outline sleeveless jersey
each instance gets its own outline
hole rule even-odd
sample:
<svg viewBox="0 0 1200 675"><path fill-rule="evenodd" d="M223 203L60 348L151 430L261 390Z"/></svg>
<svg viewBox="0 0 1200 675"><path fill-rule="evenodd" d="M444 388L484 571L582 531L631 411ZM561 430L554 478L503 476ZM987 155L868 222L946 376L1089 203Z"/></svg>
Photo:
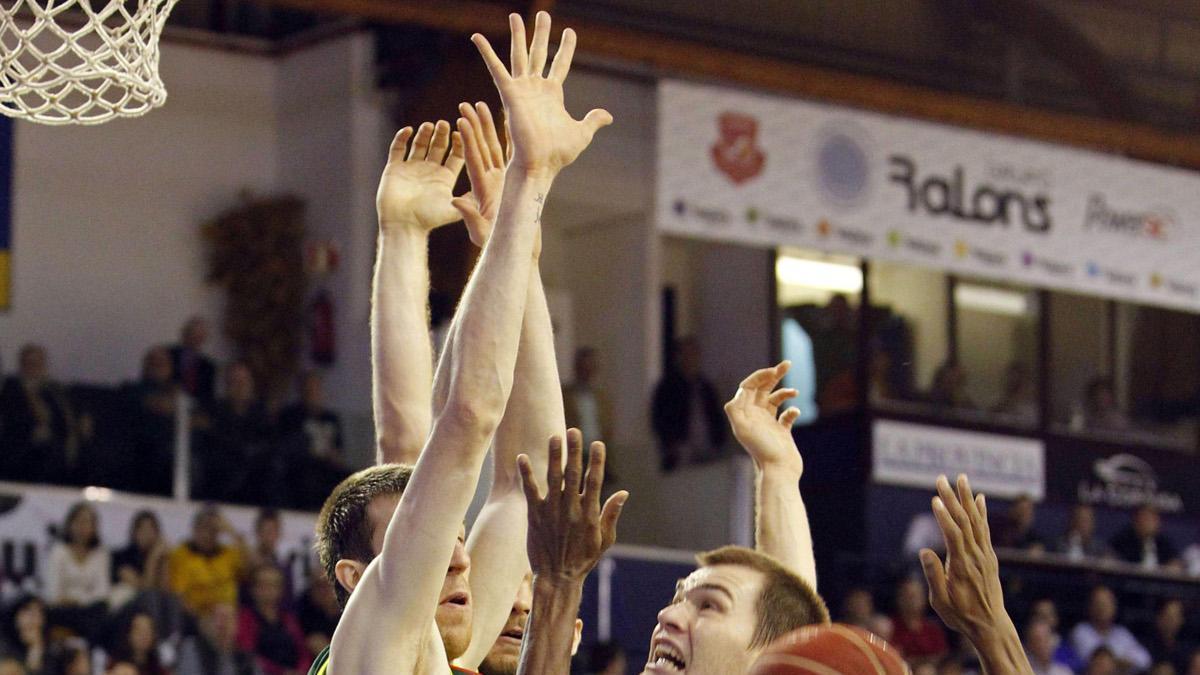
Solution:
<svg viewBox="0 0 1200 675"><path fill-rule="evenodd" d="M326 647L318 655L309 671L308 675L328 675L328 668L330 647ZM452 665L450 670L457 675L478 675L478 673L456 667Z"/></svg>

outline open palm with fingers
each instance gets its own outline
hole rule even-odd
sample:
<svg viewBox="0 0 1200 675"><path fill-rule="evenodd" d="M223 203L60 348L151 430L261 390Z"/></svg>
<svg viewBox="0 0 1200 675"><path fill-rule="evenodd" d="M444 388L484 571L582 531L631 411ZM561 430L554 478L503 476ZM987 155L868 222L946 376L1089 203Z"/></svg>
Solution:
<svg viewBox="0 0 1200 675"><path fill-rule="evenodd" d="M512 34L510 68L506 68L489 43L482 35L477 34L471 37L481 53L500 94L507 115L513 148L512 165L532 173L544 173L551 176L570 164L585 150L598 130L612 122L611 114L601 109L591 110L582 121L573 119L564 105L563 83L568 74L575 49L576 37L571 29L564 30L557 54L547 74L546 69L551 22L549 13L538 12L531 44L527 47L524 22L518 14L509 15Z"/></svg>
<svg viewBox="0 0 1200 675"><path fill-rule="evenodd" d="M460 125L467 171L472 186L471 193L453 200L453 205L462 215L472 242L482 248L490 236L492 227L496 219L503 191L506 169L506 156L500 142L492 114L486 103L480 102L472 106L466 103L459 104L459 112L467 125Z"/></svg>
<svg viewBox="0 0 1200 675"><path fill-rule="evenodd" d="M427 231L462 218L452 204L454 186L464 164L461 136L455 131L452 135L449 123L440 120L436 125L424 122L415 133L410 126L399 131L392 143L387 164L382 175L377 195L377 208L380 227L385 230L397 227L415 227Z"/></svg>
<svg viewBox="0 0 1200 675"><path fill-rule="evenodd" d="M791 433L792 426L800 414L799 408L791 407L777 415L780 406L799 393L793 389L775 389L790 368L790 362L784 361L776 366L755 371L740 384L737 393L724 407L735 437L761 469L771 466L787 467L798 476L803 473L803 461Z"/></svg>

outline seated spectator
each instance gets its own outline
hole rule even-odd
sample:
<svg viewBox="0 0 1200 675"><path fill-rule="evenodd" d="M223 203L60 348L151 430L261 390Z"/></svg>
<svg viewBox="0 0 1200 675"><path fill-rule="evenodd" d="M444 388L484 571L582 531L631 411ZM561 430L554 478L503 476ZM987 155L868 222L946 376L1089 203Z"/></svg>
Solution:
<svg viewBox="0 0 1200 675"><path fill-rule="evenodd" d="M157 630L153 618L148 613L134 612L125 617L117 636L117 642L110 655L109 664L110 669L122 662L133 667L136 675L166 675L170 672L160 662Z"/></svg>
<svg viewBox="0 0 1200 675"><path fill-rule="evenodd" d="M45 606L41 599L32 595L25 595L14 602L6 615L4 626L5 652L16 658L30 674L41 674L46 667L49 648L49 628Z"/></svg>
<svg viewBox="0 0 1200 675"><path fill-rule="evenodd" d="M237 604L238 584L244 573L244 569L249 553L242 537L225 519L216 507L210 505L201 509L194 518L192 539L179 546L171 553L168 563L169 588L181 598L185 606L194 614L202 614L214 605L221 603ZM233 540L233 545L221 544L220 539L223 534Z"/></svg>
<svg viewBox="0 0 1200 675"><path fill-rule="evenodd" d="M928 402L938 406L947 408L972 409L976 407L966 393L967 376L959 364L954 359L948 359L940 365L934 375L927 398Z"/></svg>
<svg viewBox="0 0 1200 675"><path fill-rule="evenodd" d="M701 370L701 352L699 342L693 337L684 337L675 343L671 366L664 373L654 391L651 416L653 430L659 445L661 470L668 473L683 464L705 461L716 456L725 440L727 426L722 418L721 407L714 385Z"/></svg>
<svg viewBox="0 0 1200 675"><path fill-rule="evenodd" d="M297 609L298 618L305 636L306 647L311 654L319 654L323 649L331 644L333 633L337 626L341 613L332 584L325 575L318 571L310 575L309 586L299 599Z"/></svg>
<svg viewBox="0 0 1200 675"><path fill-rule="evenodd" d="M996 548L1008 548L1036 552L1044 551L1045 543L1041 536L1036 533L1033 527L1036 516L1035 509L1035 503L1029 495L1021 495L1015 499L994 529L994 540Z"/></svg>
<svg viewBox="0 0 1200 675"><path fill-rule="evenodd" d="M890 642L904 657L910 664L917 665L925 663L935 664L949 651L946 632L937 621L929 617L926 590L920 582L912 578L906 578L897 586L896 603L896 615L893 620L893 634Z"/></svg>
<svg viewBox="0 0 1200 675"><path fill-rule="evenodd" d="M92 675L92 665L91 652L86 641L78 638L72 638L54 647L49 655L44 675Z"/></svg>
<svg viewBox="0 0 1200 675"><path fill-rule="evenodd" d="M121 605L145 591L166 589L166 566L168 550L161 534L161 526L155 512L144 510L135 514L131 521L128 545L113 554L113 579L118 590L114 590L114 596L122 599Z"/></svg>
<svg viewBox="0 0 1200 675"><path fill-rule="evenodd" d="M313 656L307 649L303 632L295 615L285 609L282 604L284 583L281 572L272 565L261 565L252 572L251 603L240 610L238 625L237 642L240 649L255 654L259 666L266 675L281 675L306 671L312 664Z"/></svg>
<svg viewBox="0 0 1200 675"><path fill-rule="evenodd" d="M111 585L112 570L110 552L100 544L98 515L91 505L80 501L69 510L60 533L61 540L50 548L42 574L44 592L52 624L65 627L90 640L94 640L106 614Z"/></svg>
<svg viewBox="0 0 1200 675"><path fill-rule="evenodd" d="M1118 533L1110 542L1110 546L1117 557L1124 561L1152 569L1164 566L1181 568L1178 550L1168 537L1161 532L1161 518L1157 510L1149 504L1140 507L1135 511L1130 525Z"/></svg>
<svg viewBox="0 0 1200 675"><path fill-rule="evenodd" d="M1088 609L1088 619L1075 627L1071 635L1071 642L1077 654L1088 662L1088 672L1092 672L1094 658L1093 653L1102 648L1106 648L1116 660L1120 668L1143 672L1151 666L1151 656L1126 627L1116 623L1117 611L1116 597L1108 587L1098 586L1091 593Z"/></svg>
<svg viewBox="0 0 1200 675"><path fill-rule="evenodd" d="M1032 380L1025 364L1020 362L1012 362L1007 368L1005 373L1004 392L1000 400L993 409L995 413L1025 420L1031 420L1036 419L1038 412L1038 406Z"/></svg>
<svg viewBox="0 0 1200 675"><path fill-rule="evenodd" d="M1090 505L1078 504L1073 508L1067 531L1056 543L1056 551L1064 554L1072 560L1082 560L1087 558L1098 559L1106 557L1110 554L1107 544L1095 537L1095 519L1094 510Z"/></svg>
<svg viewBox="0 0 1200 675"><path fill-rule="evenodd" d="M173 367L170 354L166 347L159 346L149 349L143 359L141 378L136 382L125 385L124 392L133 407L135 426L132 432L133 451L128 455L136 470L126 479L131 490L153 494L169 495L172 486L174 459L174 441L179 384L173 379Z"/></svg>
<svg viewBox="0 0 1200 675"><path fill-rule="evenodd" d="M79 425L66 391L48 376L48 360L45 348L29 343L20 350L18 374L7 379L0 391L0 418L5 422L0 428L0 446L5 449L0 455L0 474L4 479L35 482L62 482L74 466L80 444Z"/></svg>
<svg viewBox="0 0 1200 675"><path fill-rule="evenodd" d="M1055 660L1055 651L1057 647L1057 637L1050 623L1044 620L1034 620L1027 628L1024 645L1035 675L1072 675L1073 670Z"/></svg>
<svg viewBox="0 0 1200 675"><path fill-rule="evenodd" d="M201 475L198 491L201 498L223 501L241 501L264 494L278 496L284 487L276 479L274 466L272 449L270 445L272 431L266 408L257 396L253 374L245 363L235 362L226 369L226 397L215 404L211 414L211 422L200 463Z"/></svg>
<svg viewBox="0 0 1200 675"><path fill-rule="evenodd" d="M184 390L204 406L211 404L215 397L216 366L203 352L209 333L207 321L201 317L193 317L187 321L181 331L181 343L171 347L169 351L172 361L174 379Z"/></svg>
<svg viewBox="0 0 1200 675"><path fill-rule="evenodd" d="M1052 640L1055 645L1054 654L1054 662L1065 666L1075 673L1084 669L1085 663L1074 650L1069 641L1063 639L1059 632L1060 621L1057 607L1052 599L1041 598L1034 601L1030 610L1030 624L1040 621L1045 623L1051 628Z"/></svg>
<svg viewBox="0 0 1200 675"><path fill-rule="evenodd" d="M1121 410L1118 404L1112 379L1105 377L1100 377L1092 380L1085 389L1084 416L1084 422L1087 428L1091 430L1114 432L1129 430L1131 423L1125 412Z"/></svg>
<svg viewBox="0 0 1200 675"><path fill-rule="evenodd" d="M258 667L252 655L237 649L237 621L235 605L228 603L216 603L198 617L198 634L186 638L182 642L175 675L261 675L262 671Z"/></svg>
<svg viewBox="0 0 1200 675"><path fill-rule="evenodd" d="M294 492L294 503L301 508L317 509L337 484L348 474L344 454L342 427L339 416L325 405L321 376L315 372L308 372L301 379L301 401L282 410L279 419L279 430L284 442L288 444L289 454L295 459L289 460L289 482Z"/></svg>
<svg viewBox="0 0 1200 675"><path fill-rule="evenodd" d="M1106 647L1101 647L1096 649L1088 660L1086 667L1084 671L1084 675L1123 675L1125 671L1112 651Z"/></svg>
<svg viewBox="0 0 1200 675"><path fill-rule="evenodd" d="M1157 611L1153 629L1147 637L1145 643L1155 663L1168 662L1177 671L1182 672L1186 670L1189 658L1196 647L1194 643L1183 638L1183 629L1186 621L1183 601L1179 599L1168 599L1161 603Z"/></svg>
<svg viewBox="0 0 1200 675"><path fill-rule="evenodd" d="M586 443L610 438L611 420L611 407L609 399L596 380L599 369L599 360L595 349L591 347L582 347L576 350L574 361L574 380L563 388L564 412L568 427L580 428Z"/></svg>
<svg viewBox="0 0 1200 675"><path fill-rule="evenodd" d="M865 630L871 631L873 626L877 625L878 621L881 616L875 609L873 594L867 589L860 587L850 590L843 602L843 609L840 622L851 625L857 626Z"/></svg>
<svg viewBox="0 0 1200 675"><path fill-rule="evenodd" d="M252 559L248 561L247 568L253 569L263 565L269 565L279 570L284 581L283 605L287 608L292 608L295 601L290 572L287 565L277 551L282 531L282 522L278 511L271 508L264 508L259 511L255 521L255 544L252 550ZM254 579L247 579L247 583L251 583Z"/></svg>

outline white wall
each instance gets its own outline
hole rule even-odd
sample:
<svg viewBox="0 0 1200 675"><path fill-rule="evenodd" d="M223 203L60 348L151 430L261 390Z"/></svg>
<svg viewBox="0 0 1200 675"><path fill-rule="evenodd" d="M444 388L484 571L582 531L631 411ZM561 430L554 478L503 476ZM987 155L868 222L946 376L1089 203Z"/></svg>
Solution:
<svg viewBox="0 0 1200 675"><path fill-rule="evenodd" d="M275 188L278 153L273 131L275 120L276 70L271 60L179 45L165 46L160 67L170 93L166 107L137 120L122 120L96 127L47 127L19 121L14 129L13 310L0 316L0 346L6 370L15 364L15 351L25 341L38 341L49 347L53 371L73 379L115 383L138 373L141 354L149 345L174 339L179 325L194 312L217 316L220 294L203 284L204 264L198 226L231 204L243 188L266 193Z"/></svg>

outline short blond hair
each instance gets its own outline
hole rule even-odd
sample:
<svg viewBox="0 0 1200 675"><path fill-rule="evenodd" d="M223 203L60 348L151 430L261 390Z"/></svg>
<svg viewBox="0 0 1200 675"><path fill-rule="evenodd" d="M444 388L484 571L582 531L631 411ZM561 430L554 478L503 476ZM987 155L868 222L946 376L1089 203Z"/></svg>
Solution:
<svg viewBox="0 0 1200 675"><path fill-rule="evenodd" d="M752 549L736 546L727 546L715 550L699 554L696 558L699 565L703 567L730 565L745 567L762 573L765 579L757 604L758 623L749 648L765 646L778 638L804 626L831 623L830 615L824 601L808 583L773 557Z"/></svg>

